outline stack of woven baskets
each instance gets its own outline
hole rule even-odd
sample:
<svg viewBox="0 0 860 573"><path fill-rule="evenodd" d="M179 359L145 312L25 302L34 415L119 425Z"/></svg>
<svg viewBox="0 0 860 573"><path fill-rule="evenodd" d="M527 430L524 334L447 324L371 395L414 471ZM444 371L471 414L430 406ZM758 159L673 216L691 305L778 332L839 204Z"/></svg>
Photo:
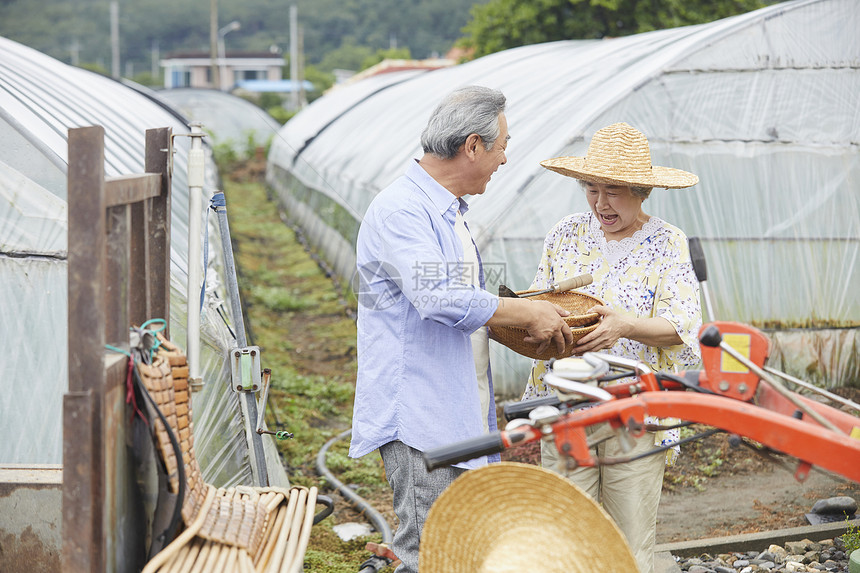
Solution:
<svg viewBox="0 0 860 573"><path fill-rule="evenodd" d="M258 573L294 573L302 571L305 553L315 518L314 511L319 500L316 487L309 488L294 486L290 488L241 486L219 488L204 482L195 453L191 405L186 358L177 346L159 335L161 345L152 365L137 363L144 387L166 419L167 426L159 419L155 419L154 428L159 452L167 472L172 492L179 492L179 464L183 465L187 491L181 506L183 529L171 543L152 558L143 569L143 573L189 573L199 571L209 573L253 572ZM182 455L178 460L171 444L170 433L178 440Z"/></svg>

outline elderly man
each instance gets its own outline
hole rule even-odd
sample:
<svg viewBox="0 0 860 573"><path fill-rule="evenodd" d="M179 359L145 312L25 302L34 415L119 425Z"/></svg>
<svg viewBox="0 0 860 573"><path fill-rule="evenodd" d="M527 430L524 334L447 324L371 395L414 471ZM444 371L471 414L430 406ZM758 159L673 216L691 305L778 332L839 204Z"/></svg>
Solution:
<svg viewBox="0 0 860 573"><path fill-rule="evenodd" d="M366 212L357 240L357 261L359 281L358 338L358 370L350 456L359 457L379 448L394 497L394 508L400 522L391 548L402 562L396 573L417 572L419 539L429 507L460 473L498 459L480 458L428 473L421 452L497 429L488 351L488 326L521 326L529 332L528 340L562 348L572 340L570 329L562 318L568 312L548 302L498 297L486 291L480 255L463 218L468 209L464 196L483 194L493 173L506 162L505 152L509 138L502 92L472 85L452 92L437 106L422 134L423 157L410 165L405 174L377 195Z"/></svg>

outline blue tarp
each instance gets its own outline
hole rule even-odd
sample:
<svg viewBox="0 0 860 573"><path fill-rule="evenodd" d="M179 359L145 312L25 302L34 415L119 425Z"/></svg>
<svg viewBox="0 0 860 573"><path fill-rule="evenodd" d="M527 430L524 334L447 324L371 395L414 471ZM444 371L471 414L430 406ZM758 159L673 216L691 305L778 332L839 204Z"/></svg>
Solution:
<svg viewBox="0 0 860 573"><path fill-rule="evenodd" d="M300 89L300 88L307 92L315 90L314 85L305 79L302 83L291 80L243 80L236 83L236 87L249 91L254 92L291 93Z"/></svg>

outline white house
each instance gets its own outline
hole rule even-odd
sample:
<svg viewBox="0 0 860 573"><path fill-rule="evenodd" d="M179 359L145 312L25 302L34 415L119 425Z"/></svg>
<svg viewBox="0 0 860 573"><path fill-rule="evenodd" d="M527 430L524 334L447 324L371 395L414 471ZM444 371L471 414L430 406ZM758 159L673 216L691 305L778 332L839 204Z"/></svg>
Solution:
<svg viewBox="0 0 860 573"><path fill-rule="evenodd" d="M282 79L282 70L285 62L281 54L266 52L227 52L223 58L212 58L208 53L198 52L196 53L176 53L160 61L160 65L165 69L164 80L164 87L168 89L175 88L214 88L228 91L241 82L252 80L278 81ZM220 86L216 85L212 66L219 66Z"/></svg>

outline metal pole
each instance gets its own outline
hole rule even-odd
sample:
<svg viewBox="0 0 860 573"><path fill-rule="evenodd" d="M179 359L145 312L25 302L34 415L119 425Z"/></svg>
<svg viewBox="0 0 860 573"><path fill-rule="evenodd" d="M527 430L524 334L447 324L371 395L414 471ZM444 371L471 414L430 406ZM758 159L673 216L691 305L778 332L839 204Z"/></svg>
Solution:
<svg viewBox="0 0 860 573"><path fill-rule="evenodd" d="M225 49L225 42L224 37L219 30L218 43L217 41L218 49L218 55L219 83L216 89L220 90L224 90L224 78L226 74L225 71L225 60L226 56Z"/></svg>
<svg viewBox="0 0 860 573"><path fill-rule="evenodd" d="M298 64L297 62L298 70L299 92L299 108L302 109L307 105L307 101L306 92L304 87L305 75L303 57L303 28L299 25L297 28L298 42Z"/></svg>
<svg viewBox="0 0 860 573"><path fill-rule="evenodd" d="M217 0L210 0L210 51L211 65L212 87L219 90L221 89L220 69L217 61L218 17L218 7Z"/></svg>
<svg viewBox="0 0 860 573"><path fill-rule="evenodd" d="M797 378L769 367L764 367L764 370L769 373L780 377L806 389L824 396L834 401L851 408L856 411L860 412L860 404L839 396L805 381L801 380Z"/></svg>
<svg viewBox="0 0 860 573"><path fill-rule="evenodd" d="M111 69L111 74L113 78L120 78L120 56L119 33L119 3L115 0L110 3L110 19L111 41L112 62Z"/></svg>
<svg viewBox="0 0 860 573"><path fill-rule="evenodd" d="M291 90L290 96L292 109L291 111L296 112L300 109L298 86L300 81L299 74L299 45L297 15L297 6L293 4L290 8L290 68Z"/></svg>
<svg viewBox="0 0 860 573"><path fill-rule="evenodd" d="M247 346L246 333L241 305L235 264L227 214L226 200L220 192L213 197L214 209L218 217L222 247L224 254L225 277L230 299L230 303L238 348L243 348ZM257 422L258 416L256 399L253 392L244 392L247 411L246 425L246 433L250 438L249 443L251 456L256 470L257 486L269 486L265 455L262 438L251 426Z"/></svg>
<svg viewBox="0 0 860 573"><path fill-rule="evenodd" d="M711 346L718 346L726 353L745 366L754 373L765 383L769 385L782 396L788 400L800 410L826 428L836 433L845 435L846 434L831 422L802 402L791 392L787 389L777 380L773 378L762 368L724 341L723 342L721 335L716 345L706 339L708 332L707 329L701 338L702 343ZM717 329L713 325L709 328Z"/></svg>
<svg viewBox="0 0 860 573"><path fill-rule="evenodd" d="M159 42L157 39L153 39L151 43L151 75L154 79L160 76L159 62L160 58Z"/></svg>
<svg viewBox="0 0 860 573"><path fill-rule="evenodd" d="M187 356L189 368L189 383L194 387L201 382L199 365L200 361L200 293L202 278L202 255L201 240L203 205L202 199L205 169L205 158L202 139L204 135L201 124L196 122L190 124L191 130L191 143L188 160L189 212L187 299Z"/></svg>
<svg viewBox="0 0 860 573"><path fill-rule="evenodd" d="M218 30L217 34L218 38L217 41L219 70L219 75L221 83L216 88L220 90L225 90L225 79L228 87L233 84L227 77L226 60L225 37L227 33L240 29L241 25L239 21L234 20Z"/></svg>

